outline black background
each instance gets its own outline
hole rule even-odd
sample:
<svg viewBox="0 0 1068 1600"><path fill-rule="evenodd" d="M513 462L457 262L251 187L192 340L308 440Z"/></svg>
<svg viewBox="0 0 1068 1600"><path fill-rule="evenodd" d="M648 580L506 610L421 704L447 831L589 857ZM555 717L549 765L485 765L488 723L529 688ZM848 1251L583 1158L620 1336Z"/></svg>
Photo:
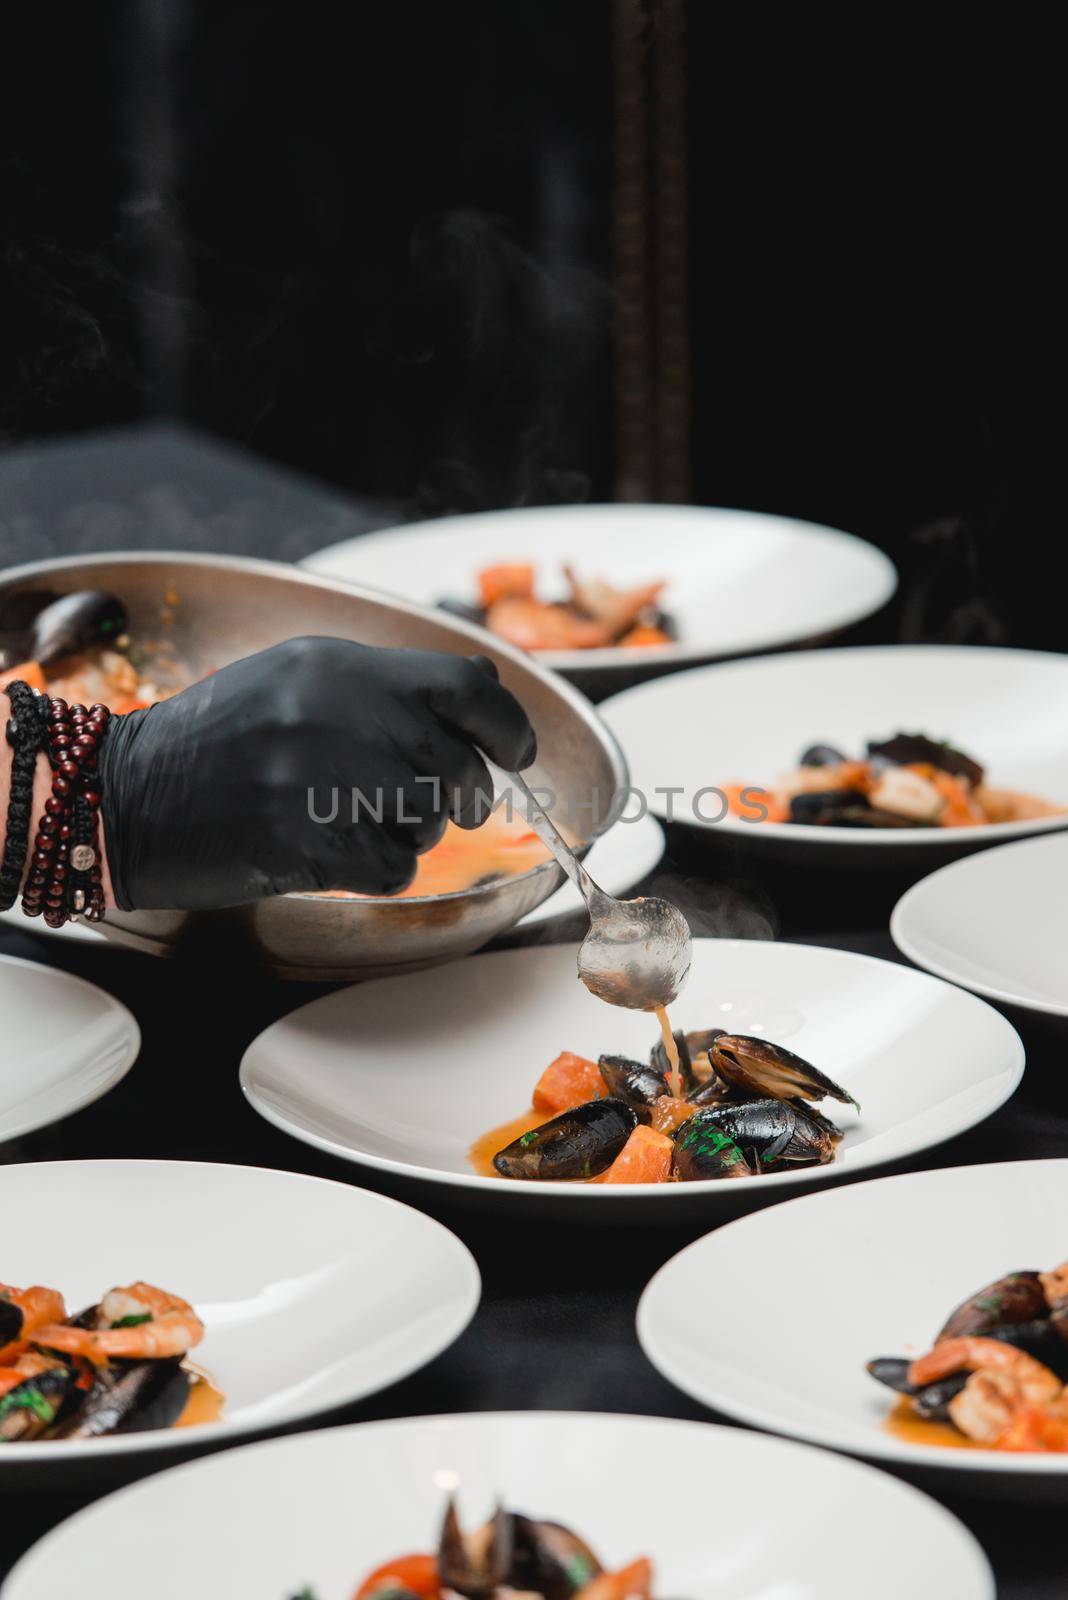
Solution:
<svg viewBox="0 0 1068 1600"><path fill-rule="evenodd" d="M0 429L14 441L162 414L184 418L407 514L611 495L619 466L612 451L612 13L608 0L469 0L348 7L199 0L113 2L43 9L14 28L5 96L3 352ZM969 15L965 30L916 13L755 15L695 0L687 7L694 498L810 516L857 532L888 548L902 568L906 601L895 624L904 635L1060 647L1064 639L1060 462L1062 336L1056 49L1040 20Z"/></svg>

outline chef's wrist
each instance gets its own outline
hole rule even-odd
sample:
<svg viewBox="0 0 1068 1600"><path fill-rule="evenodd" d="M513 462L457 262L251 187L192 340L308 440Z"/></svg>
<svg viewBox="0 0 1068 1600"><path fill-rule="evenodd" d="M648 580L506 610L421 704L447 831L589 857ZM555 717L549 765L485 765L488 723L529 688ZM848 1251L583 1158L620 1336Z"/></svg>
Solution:
<svg viewBox="0 0 1068 1600"><path fill-rule="evenodd" d="M41 818L46 815L46 804L52 791L52 770L47 754L40 750L36 757L33 782L30 839L34 836ZM0 736L0 837L2 837L2 824L8 813L13 752L8 742ZM99 833L99 853L105 909L113 908L115 903L108 861L102 818ZM20 894L32 867L32 849L27 849L20 886Z"/></svg>

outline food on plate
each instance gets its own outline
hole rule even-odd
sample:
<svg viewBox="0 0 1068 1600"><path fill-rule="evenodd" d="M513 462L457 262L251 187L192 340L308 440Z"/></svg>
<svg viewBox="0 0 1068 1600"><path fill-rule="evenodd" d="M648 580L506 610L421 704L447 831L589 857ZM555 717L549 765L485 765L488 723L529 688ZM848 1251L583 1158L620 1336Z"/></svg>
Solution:
<svg viewBox="0 0 1068 1600"><path fill-rule="evenodd" d="M150 643L131 638L122 602L101 591L82 591L58 597L42 590L14 597L0 619L0 690L10 679L21 678L34 688L74 704L106 704L117 714L145 708L188 686L192 675L181 666L165 636ZM477 830L466 830L448 822L442 840L419 858L414 881L395 898L445 895L524 873L544 863L550 855L522 813L502 808L492 812ZM180 597L171 592L160 624L163 635Z"/></svg>
<svg viewBox="0 0 1068 1600"><path fill-rule="evenodd" d="M581 1181L619 1184L742 1178L832 1162L843 1134L817 1106L826 1097L856 1107L854 1097L801 1057L771 1041L710 1029L670 1034L680 1064L676 1073L662 1039L657 1041L647 1062L605 1054L596 1061L565 1051L548 1064L535 1085L530 1113L476 1140L469 1157L478 1172L512 1179Z"/></svg>
<svg viewBox="0 0 1068 1600"><path fill-rule="evenodd" d="M649 1559L640 1556L619 1568L606 1570L585 1540L563 1523L535 1518L499 1507L483 1526L465 1534L461 1526L453 1498L449 1498L436 1553L403 1553L381 1563L358 1584L352 1600L441 1600L450 1594L468 1600L511 1600L520 1595L547 1600L652 1600L653 1568ZM291 1600L316 1600L315 1590L306 1587Z"/></svg>
<svg viewBox="0 0 1068 1600"><path fill-rule="evenodd" d="M968 755L920 733L898 733L889 739L868 742L865 758L855 759L828 744L815 744L803 751L798 766L767 789L735 782L724 787L730 813L751 822L767 821L846 828L953 828L1029 820L1063 813L1065 808L1033 795L988 785L983 767Z"/></svg>
<svg viewBox="0 0 1068 1600"><path fill-rule="evenodd" d="M151 1284L138 1282L109 1290L99 1303L73 1316L68 1314L61 1292L45 1286L17 1287L0 1284L0 1443L82 1439L188 1425L217 1419L224 1399L205 1376L187 1364L188 1353L203 1339L204 1325L188 1302Z"/></svg>
<svg viewBox="0 0 1068 1600"><path fill-rule="evenodd" d="M478 572L478 604L446 599L439 602L442 608L481 625L524 651L579 650L610 647L647 648L669 644L676 638L670 617L659 607L658 598L665 585L662 579L622 590L600 579L581 580L570 565L563 568L568 590L564 598L548 601L535 597L536 567L526 563L499 563Z"/></svg>
<svg viewBox="0 0 1068 1600"><path fill-rule="evenodd" d="M902 1397L888 1423L891 1432L910 1441L1017 1452L1068 1452L1068 1261L1048 1271L1014 1271L975 1292L952 1312L937 1336L931 1350L918 1357L881 1357L868 1362L868 1373Z"/></svg>

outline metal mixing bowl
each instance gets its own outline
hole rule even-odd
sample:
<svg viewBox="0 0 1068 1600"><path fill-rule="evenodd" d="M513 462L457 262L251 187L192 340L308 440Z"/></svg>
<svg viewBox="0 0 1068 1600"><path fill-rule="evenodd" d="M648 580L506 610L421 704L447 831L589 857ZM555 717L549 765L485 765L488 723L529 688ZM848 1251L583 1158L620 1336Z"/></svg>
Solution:
<svg viewBox="0 0 1068 1600"><path fill-rule="evenodd" d="M504 683L523 704L538 734L539 760L528 776L531 782L589 803L590 810L574 812L584 844L615 821L624 800L628 773L617 744L582 695L556 676L480 629L399 599L270 562L205 555L142 553L92 556L27 564L0 574L0 606L20 590L44 588L60 593L88 587L118 594L128 610L132 638L143 644L165 640L192 679L264 647L301 634L333 635L379 646L403 646L491 656ZM215 912L110 912L101 929L110 937L163 956L191 948L219 959L254 958L285 976L312 979L354 979L404 970L461 957L512 926L558 887L563 874L553 861L527 872L449 895L395 899L343 899L295 894Z"/></svg>

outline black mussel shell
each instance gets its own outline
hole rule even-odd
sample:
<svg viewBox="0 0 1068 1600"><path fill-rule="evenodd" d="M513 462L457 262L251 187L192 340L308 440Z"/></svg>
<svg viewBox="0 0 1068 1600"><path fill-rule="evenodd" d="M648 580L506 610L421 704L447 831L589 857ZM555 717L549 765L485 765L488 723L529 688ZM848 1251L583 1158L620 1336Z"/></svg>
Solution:
<svg viewBox="0 0 1068 1600"><path fill-rule="evenodd" d="M752 1097L735 1090L716 1074L712 1074L685 1095L687 1102L700 1106L724 1105Z"/></svg>
<svg viewBox="0 0 1068 1600"><path fill-rule="evenodd" d="M437 608L448 614L478 625L484 625L486 614L485 608L466 601L450 597L445 597L437 600Z"/></svg>
<svg viewBox="0 0 1068 1600"><path fill-rule="evenodd" d="M520 1137L493 1157L493 1165L502 1176L521 1179L564 1180L591 1178L606 1170L620 1153L637 1123L634 1111L622 1100L610 1097L588 1102L572 1108Z"/></svg>
<svg viewBox="0 0 1068 1600"><path fill-rule="evenodd" d="M75 1382L74 1370L64 1365L58 1365L23 1381L0 1397L0 1444L29 1441L45 1433L54 1423L64 1408Z"/></svg>
<svg viewBox="0 0 1068 1600"><path fill-rule="evenodd" d="M864 793L857 790L837 790L801 792L792 796L790 802L790 822L798 824L816 826L855 826L854 813L871 809Z"/></svg>
<svg viewBox="0 0 1068 1600"><path fill-rule="evenodd" d="M546 1600L567 1600L603 1571L600 1562L587 1544L568 1528L555 1522L533 1520L518 1514L513 1518L515 1532L511 1572L508 1578L509 1587L522 1592L532 1592L544 1596Z"/></svg>
<svg viewBox="0 0 1068 1600"><path fill-rule="evenodd" d="M901 732L886 741L868 741L867 752L870 759L883 761L898 765L925 763L963 779L971 785L979 785L983 780L984 768L972 758L943 742L933 740L922 734L909 734Z"/></svg>
<svg viewBox="0 0 1068 1600"><path fill-rule="evenodd" d="M713 1074L709 1054L712 1044L727 1031L722 1028L711 1028L699 1030L689 1030L684 1035L688 1052L693 1070L696 1077L703 1080Z"/></svg>
<svg viewBox="0 0 1068 1600"><path fill-rule="evenodd" d="M919 1388L909 1382L908 1377L911 1361L905 1357L883 1357L867 1362L867 1369L871 1376L894 1391L911 1397L916 1412L927 1420L942 1421L949 1419L948 1404L963 1388L969 1376L967 1372L957 1373Z"/></svg>
<svg viewBox="0 0 1068 1600"><path fill-rule="evenodd" d="M37 613L31 628L28 655L45 667L66 656L96 645L112 643L127 631L128 621L124 606L116 597L104 591L84 590L61 596Z"/></svg>
<svg viewBox="0 0 1068 1600"><path fill-rule="evenodd" d="M21 1333L24 1318L21 1309L12 1302L0 1297L0 1347L18 1339Z"/></svg>
<svg viewBox="0 0 1068 1600"><path fill-rule="evenodd" d="M697 1115L715 1126L740 1149L752 1173L768 1172L792 1166L823 1164L833 1159L835 1142L807 1113L788 1101L771 1098L707 1109Z"/></svg>
<svg viewBox="0 0 1068 1600"><path fill-rule="evenodd" d="M698 1080L693 1068L687 1035L681 1031L675 1030L672 1036L679 1054L679 1066L681 1081L685 1093L697 1086ZM651 1052L650 1063L652 1069L662 1074L666 1083L670 1083L673 1073L662 1038L657 1041Z"/></svg>
<svg viewBox="0 0 1068 1600"><path fill-rule="evenodd" d="M499 1506L485 1528L469 1538L465 1536L460 1525L454 1497L450 1497L444 1516L439 1542L438 1565L441 1586L474 1600L486 1600L507 1581L512 1562L515 1517Z"/></svg>
<svg viewBox="0 0 1068 1600"><path fill-rule="evenodd" d="M1051 1369L1062 1382L1068 1382L1068 1346L1050 1318L1039 1318L1020 1323L1007 1323L994 1326L981 1335L1011 1345L1024 1351Z"/></svg>
<svg viewBox="0 0 1068 1600"><path fill-rule="evenodd" d="M180 1357L168 1359L116 1363L100 1369L83 1402L58 1432L57 1437L76 1439L141 1432L169 1428L178 1420L186 1406L191 1382L190 1375L182 1366Z"/></svg>
<svg viewBox="0 0 1068 1600"><path fill-rule="evenodd" d="M736 1034L723 1036L712 1046L711 1057L714 1069L721 1078L736 1088L757 1096L789 1100L799 1096L806 1100L818 1100L828 1097L860 1109L855 1099L836 1083L804 1059L783 1047L762 1039Z"/></svg>
<svg viewBox="0 0 1068 1600"><path fill-rule="evenodd" d="M1011 1273L982 1288L955 1308L937 1335L937 1339L963 1336L986 1335L996 1326L1028 1322L1049 1316L1049 1309L1038 1271L1024 1270Z"/></svg>
<svg viewBox="0 0 1068 1600"><path fill-rule="evenodd" d="M658 1099L670 1093L666 1077L651 1066L621 1056L601 1055L598 1064L601 1075L610 1095L623 1101L633 1110L639 1121L647 1123L651 1121L651 1109Z"/></svg>
<svg viewBox="0 0 1068 1600"><path fill-rule="evenodd" d="M844 1136L843 1132L834 1121L802 1097L793 1097L787 1103L791 1104L831 1138L836 1144L841 1141Z"/></svg>
<svg viewBox="0 0 1068 1600"><path fill-rule="evenodd" d="M739 1147L712 1118L713 1112L706 1110L697 1113L678 1127L673 1137L672 1174L680 1181L691 1181L748 1177L750 1170Z"/></svg>
<svg viewBox="0 0 1068 1600"><path fill-rule="evenodd" d="M800 757L800 765L807 767L835 766L844 763L848 758L845 754L836 748L827 744L816 743L805 750Z"/></svg>

